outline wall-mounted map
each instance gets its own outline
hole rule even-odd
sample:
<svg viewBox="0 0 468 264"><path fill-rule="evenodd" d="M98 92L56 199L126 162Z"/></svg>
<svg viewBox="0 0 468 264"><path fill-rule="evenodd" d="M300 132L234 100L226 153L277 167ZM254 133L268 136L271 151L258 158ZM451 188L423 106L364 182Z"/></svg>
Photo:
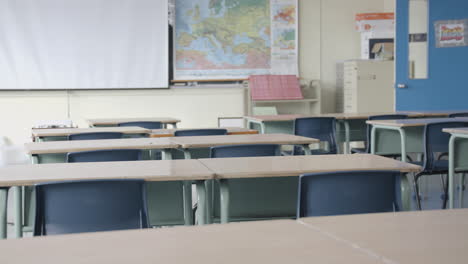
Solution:
<svg viewBox="0 0 468 264"><path fill-rule="evenodd" d="M298 74L297 49L297 0L176 0L175 37L175 80L208 79L237 79L246 78L250 75L257 74Z"/></svg>

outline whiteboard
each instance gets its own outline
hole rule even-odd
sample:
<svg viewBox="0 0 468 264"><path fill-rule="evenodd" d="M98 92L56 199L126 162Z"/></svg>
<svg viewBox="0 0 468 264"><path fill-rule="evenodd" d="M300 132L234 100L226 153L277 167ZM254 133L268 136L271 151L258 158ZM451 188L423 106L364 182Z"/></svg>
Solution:
<svg viewBox="0 0 468 264"><path fill-rule="evenodd" d="M168 7L167 0L0 0L0 89L117 89L140 88L168 88Z"/></svg>

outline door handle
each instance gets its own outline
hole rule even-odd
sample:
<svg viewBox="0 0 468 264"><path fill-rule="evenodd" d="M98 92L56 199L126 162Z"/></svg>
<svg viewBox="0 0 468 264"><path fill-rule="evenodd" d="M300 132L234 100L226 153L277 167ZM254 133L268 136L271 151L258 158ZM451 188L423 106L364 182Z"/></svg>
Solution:
<svg viewBox="0 0 468 264"><path fill-rule="evenodd" d="M405 84L397 84L397 88L402 89L408 88L407 87L407 85Z"/></svg>

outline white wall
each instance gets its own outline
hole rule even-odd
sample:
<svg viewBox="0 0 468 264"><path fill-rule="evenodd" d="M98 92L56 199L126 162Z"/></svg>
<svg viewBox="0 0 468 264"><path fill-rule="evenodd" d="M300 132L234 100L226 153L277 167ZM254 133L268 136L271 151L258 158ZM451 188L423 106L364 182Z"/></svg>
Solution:
<svg viewBox="0 0 468 264"><path fill-rule="evenodd" d="M396 0L384 0L384 8L385 12L394 12L396 7Z"/></svg>
<svg viewBox="0 0 468 264"><path fill-rule="evenodd" d="M232 88L226 89L202 88L178 88L173 90L101 91L70 91L70 118L76 120L79 125L84 126L83 119L96 117L139 116L167 116L182 119L181 127L203 127L216 126L218 116L243 116L245 107L243 89ZM360 56L360 34L354 30L354 18L356 13L367 12L383 12L391 0L299 0L300 10L300 67L301 77L308 79L322 79L323 97L322 111L327 112L335 112L335 96L336 92L335 79L335 66L338 61L357 58ZM0 135L4 135L13 139L15 143L19 144L30 140L30 128L38 119L62 119L68 117L67 92L61 91L56 92L44 91L29 92L19 91L9 92L2 91L0 95Z"/></svg>
<svg viewBox="0 0 468 264"><path fill-rule="evenodd" d="M82 127L86 127L85 119L90 118L117 117L142 117L161 116L174 117L183 120L180 127L217 127L218 116L242 116L244 109L244 89L240 88L217 89L213 88L179 88L164 90L84 91L69 91L69 98L66 91L26 91L0 92L0 134L9 137L17 144L21 144L30 140L31 128L38 120L61 119L71 118ZM68 109L68 99L70 108Z"/></svg>

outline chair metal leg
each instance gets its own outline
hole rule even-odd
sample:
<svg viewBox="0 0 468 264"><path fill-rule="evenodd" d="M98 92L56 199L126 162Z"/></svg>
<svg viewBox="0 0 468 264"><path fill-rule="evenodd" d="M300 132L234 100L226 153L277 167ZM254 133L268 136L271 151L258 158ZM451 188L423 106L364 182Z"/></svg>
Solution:
<svg viewBox="0 0 468 264"><path fill-rule="evenodd" d="M446 175L441 175L442 184L443 188L444 196L443 200L442 209L446 209L447 208L448 196L448 174L447 177L443 177Z"/></svg>
<svg viewBox="0 0 468 264"><path fill-rule="evenodd" d="M413 181L414 189L416 200L418 210L422 210L421 201L419 191L419 183L418 183L420 175L418 174L413 177Z"/></svg>

